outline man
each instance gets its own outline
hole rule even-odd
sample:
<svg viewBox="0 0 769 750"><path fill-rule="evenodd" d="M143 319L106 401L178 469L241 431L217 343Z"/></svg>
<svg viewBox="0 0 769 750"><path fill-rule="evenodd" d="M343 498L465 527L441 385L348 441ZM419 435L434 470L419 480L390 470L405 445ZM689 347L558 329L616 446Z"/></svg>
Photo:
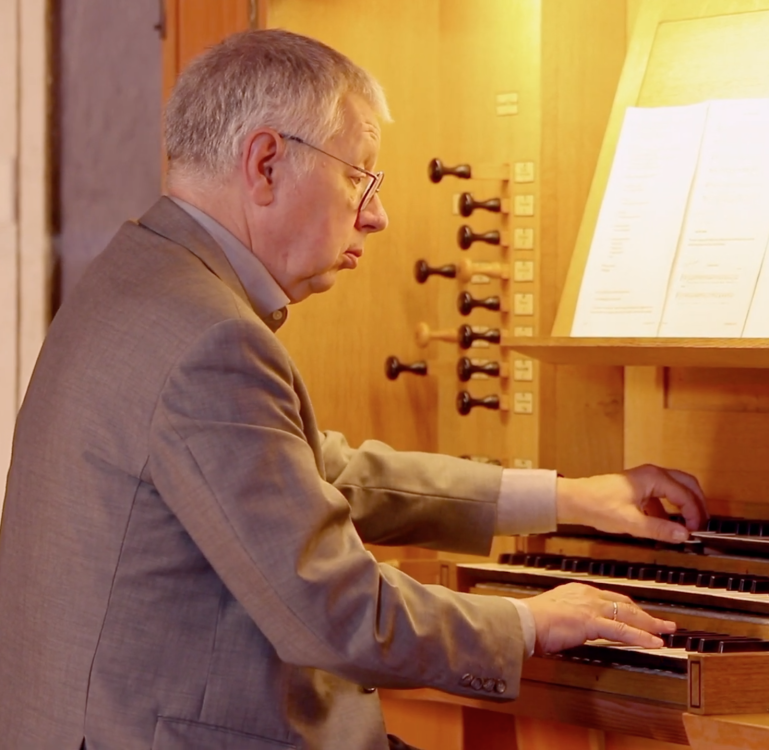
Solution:
<svg viewBox="0 0 769 750"><path fill-rule="evenodd" d="M551 530L557 519L674 541L688 535L685 528L665 519L659 496L679 506L691 529L700 523L702 494L693 477L652 467L582 480L557 479L552 471L516 472L440 456L396 452L374 441L352 450L338 433L319 433L301 377L275 335L288 305L331 287L339 270L356 268L367 235L387 226L375 165L386 104L378 83L347 59L316 41L276 30L238 34L208 51L182 74L168 106L169 193L137 223L127 223L92 266L53 322L18 420L0 543L0 722L3 746L17 750L172 750L296 748L381 750L388 746L375 687L424 685L464 695L511 699L517 694L521 663L531 650L553 651L600 635L652 647L673 624L650 617L624 597L573 584L519 603L420 585L369 555L363 543L417 544L486 554L494 534Z"/></svg>

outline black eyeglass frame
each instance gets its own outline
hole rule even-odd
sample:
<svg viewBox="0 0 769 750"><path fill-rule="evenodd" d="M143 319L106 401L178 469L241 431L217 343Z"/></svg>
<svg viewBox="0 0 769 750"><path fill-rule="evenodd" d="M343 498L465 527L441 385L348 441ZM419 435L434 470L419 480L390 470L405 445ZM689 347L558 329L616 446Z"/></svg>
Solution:
<svg viewBox="0 0 769 750"><path fill-rule="evenodd" d="M302 144L331 158L344 164L350 168L365 175L369 178L369 183L364 192L360 200L357 211L359 213L364 210L373 198L373 196L379 192L384 178L384 171L379 171L374 173L352 164L304 140L300 137L282 133L278 133L282 138Z"/></svg>

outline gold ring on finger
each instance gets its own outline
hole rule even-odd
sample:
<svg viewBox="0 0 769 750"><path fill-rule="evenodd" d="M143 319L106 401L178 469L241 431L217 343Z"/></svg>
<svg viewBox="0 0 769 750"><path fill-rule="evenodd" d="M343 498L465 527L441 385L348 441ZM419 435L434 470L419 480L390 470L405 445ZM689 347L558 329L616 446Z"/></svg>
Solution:
<svg viewBox="0 0 769 750"><path fill-rule="evenodd" d="M619 606L617 601L613 601L615 602L612 602L613 606L613 609L612 620L616 622L618 615Z"/></svg>

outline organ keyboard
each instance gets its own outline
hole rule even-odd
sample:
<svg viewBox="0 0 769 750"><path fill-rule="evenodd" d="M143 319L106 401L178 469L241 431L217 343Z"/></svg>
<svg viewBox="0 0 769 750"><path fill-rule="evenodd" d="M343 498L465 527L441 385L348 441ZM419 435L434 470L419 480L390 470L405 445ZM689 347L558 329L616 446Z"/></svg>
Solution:
<svg viewBox="0 0 769 750"><path fill-rule="evenodd" d="M652 614L675 621L680 627L662 649L641 649L600 641L553 655L531 657L524 665L520 697L506 711L644 736L686 745L685 716L769 713L769 556L769 523L749 522L718 525L715 519L691 544L675 546L650 543L623 537L584 535L577 529L562 529L556 534L531 537L518 541L525 550L501 555L497 563L414 561L402 565L405 571L425 582L441 582L462 592L523 598L571 581L582 582L627 595Z"/></svg>

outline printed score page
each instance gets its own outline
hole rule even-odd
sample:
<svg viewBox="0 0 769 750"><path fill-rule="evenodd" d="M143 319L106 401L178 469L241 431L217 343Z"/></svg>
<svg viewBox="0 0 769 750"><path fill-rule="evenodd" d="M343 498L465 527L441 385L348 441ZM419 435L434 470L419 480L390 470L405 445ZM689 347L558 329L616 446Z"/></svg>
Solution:
<svg viewBox="0 0 769 750"><path fill-rule="evenodd" d="M710 102L698 166L696 171L660 328L659 335L675 337L723 337L766 336L769 329L766 313L769 309L769 273L764 271L761 285L757 284L769 240L769 99L723 100Z"/></svg>
<svg viewBox="0 0 769 750"><path fill-rule="evenodd" d="M707 103L681 107L627 108L581 286L572 329L572 336L629 337L657 336L682 223L696 167L707 114Z"/></svg>

